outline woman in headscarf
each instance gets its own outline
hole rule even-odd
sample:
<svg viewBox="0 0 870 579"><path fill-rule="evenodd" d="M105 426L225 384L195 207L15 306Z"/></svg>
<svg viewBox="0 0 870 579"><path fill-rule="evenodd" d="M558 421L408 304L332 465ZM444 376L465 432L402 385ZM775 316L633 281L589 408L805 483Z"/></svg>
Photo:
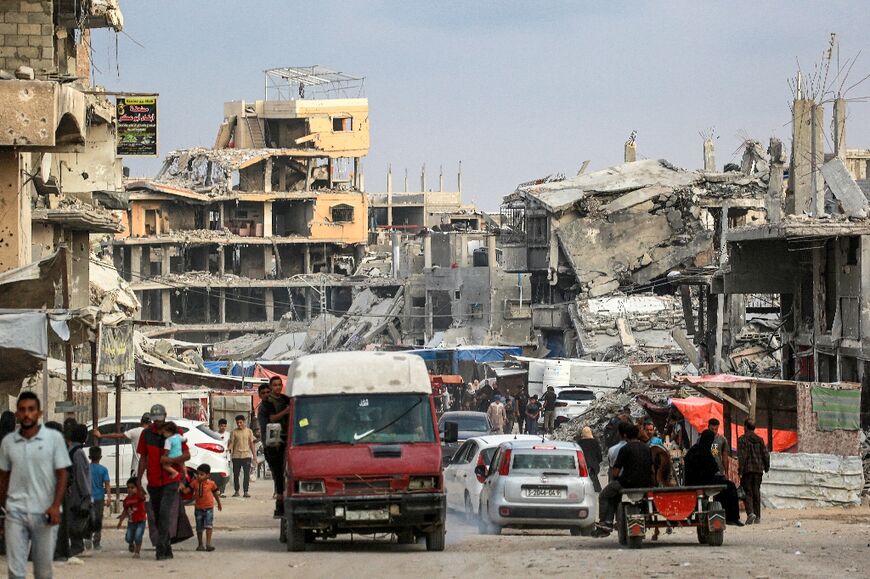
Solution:
<svg viewBox="0 0 870 579"><path fill-rule="evenodd" d="M581 448L583 452L589 474L592 479L593 487L596 492L601 492L601 487L598 476L600 471L600 464L602 461L602 455L601 448L594 436L590 427L586 426L582 428L579 439L576 441Z"/></svg>
<svg viewBox="0 0 870 579"><path fill-rule="evenodd" d="M722 505L726 515L726 523L738 526L742 526L740 519L738 499L736 485L719 473L719 467L712 453L712 446L716 435L708 429L701 433L697 443L689 449L684 459L685 471L685 486L726 485L727 488L715 497Z"/></svg>

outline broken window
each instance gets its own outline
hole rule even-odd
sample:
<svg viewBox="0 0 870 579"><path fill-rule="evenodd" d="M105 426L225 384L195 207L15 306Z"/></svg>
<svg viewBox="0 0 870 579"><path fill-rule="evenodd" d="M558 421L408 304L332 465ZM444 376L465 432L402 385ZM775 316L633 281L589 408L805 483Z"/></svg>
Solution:
<svg viewBox="0 0 870 579"><path fill-rule="evenodd" d="M352 206L345 204L339 204L331 208L331 218L333 222L353 222L354 210Z"/></svg>
<svg viewBox="0 0 870 579"><path fill-rule="evenodd" d="M860 246L860 238L857 236L847 237L848 242L846 260L846 264L844 265L854 266L858 265L858 258Z"/></svg>
<svg viewBox="0 0 870 579"><path fill-rule="evenodd" d="M352 117L333 117L333 132L344 132L352 130Z"/></svg>
<svg viewBox="0 0 870 579"><path fill-rule="evenodd" d="M425 307L425 299L424 295L419 297L412 297L411 299L411 303L412 307L418 308L422 308Z"/></svg>

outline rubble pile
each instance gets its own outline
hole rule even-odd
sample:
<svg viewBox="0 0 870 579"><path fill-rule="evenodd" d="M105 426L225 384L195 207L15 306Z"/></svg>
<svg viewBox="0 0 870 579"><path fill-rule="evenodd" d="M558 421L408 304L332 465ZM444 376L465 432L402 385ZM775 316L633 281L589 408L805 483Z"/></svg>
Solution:
<svg viewBox="0 0 870 579"><path fill-rule="evenodd" d="M729 354L730 363L734 374L766 378L779 378L781 374L781 361L779 356L780 346L780 339L778 335L778 321L752 320L742 327L734 338L736 344Z"/></svg>
<svg viewBox="0 0 870 579"><path fill-rule="evenodd" d="M125 318L132 318L140 308L140 303L130 286L119 274L113 265L92 255L90 263L89 288L90 304L97 307L102 315L103 323L110 323L119 321Z"/></svg>
<svg viewBox="0 0 870 579"><path fill-rule="evenodd" d="M659 388L644 382L633 381L629 386L606 394L593 402L584 414L563 424L554 434L554 438L558 440L574 440L578 435L584 426L589 426L598 440L603 440L604 430L608 422L615 416L623 412L628 412L634 418L645 416L646 412L638 402L640 396L657 405L666 406L670 398L677 397L681 398L693 395L694 391L685 387L678 390L671 388Z"/></svg>

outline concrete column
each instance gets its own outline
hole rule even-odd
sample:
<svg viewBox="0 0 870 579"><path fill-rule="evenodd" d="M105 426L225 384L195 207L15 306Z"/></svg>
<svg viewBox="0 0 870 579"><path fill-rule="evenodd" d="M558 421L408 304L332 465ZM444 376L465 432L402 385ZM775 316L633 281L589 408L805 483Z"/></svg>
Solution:
<svg viewBox="0 0 870 579"><path fill-rule="evenodd" d="M625 143L624 150L624 162L635 162L637 159L637 155L636 142L632 139L631 139Z"/></svg>
<svg viewBox="0 0 870 579"><path fill-rule="evenodd" d="M770 169L767 196L765 204L768 216L768 221L772 224L780 224L782 217L783 209L782 205L783 201L783 187L785 154L782 142L779 139L771 138L768 153L770 157Z"/></svg>
<svg viewBox="0 0 870 579"><path fill-rule="evenodd" d="M142 246L138 245L130 246L130 268L131 282L135 283L143 279L142 264L142 254L143 256Z"/></svg>
<svg viewBox="0 0 870 579"><path fill-rule="evenodd" d="M444 181L443 168L442 168L439 174L439 192L443 192L444 190Z"/></svg>
<svg viewBox="0 0 870 579"><path fill-rule="evenodd" d="M387 225L391 227L393 223L392 206L393 181L392 177L391 166L388 170L387 179Z"/></svg>
<svg viewBox="0 0 870 579"><path fill-rule="evenodd" d="M408 171L406 167L405 171L404 180L404 192L408 192L408 185L409 184L408 177Z"/></svg>
<svg viewBox="0 0 870 579"><path fill-rule="evenodd" d="M497 266L496 249L496 235L487 235L487 249L488 265L491 276L493 273Z"/></svg>
<svg viewBox="0 0 870 579"><path fill-rule="evenodd" d="M823 147L821 141L823 134L822 120L823 116L814 101L807 99L798 99L794 101L793 125L793 145L789 184L793 195L794 213L799 215L803 213L814 216L816 208L816 186L820 185L823 181L820 175L814 178L814 174L823 162Z"/></svg>
<svg viewBox="0 0 870 579"><path fill-rule="evenodd" d="M311 249L309 244L304 245L303 258L303 271L306 275L312 273Z"/></svg>
<svg viewBox="0 0 870 579"><path fill-rule="evenodd" d="M703 144L704 158L704 171L709 172L716 172L715 155L715 151L714 144L711 138L705 139Z"/></svg>
<svg viewBox="0 0 870 579"><path fill-rule="evenodd" d="M273 202L269 201L264 202L263 211L264 216L263 229L263 233L264 237L269 237L273 236Z"/></svg>
<svg viewBox="0 0 870 579"><path fill-rule="evenodd" d="M171 289L161 289L161 316L162 321L167 323L172 321L171 316L172 316L171 307Z"/></svg>
<svg viewBox="0 0 870 579"><path fill-rule="evenodd" d="M221 276L225 275L225 245L218 245L218 272Z"/></svg>
<svg viewBox="0 0 870 579"><path fill-rule="evenodd" d="M462 232L459 236L459 260L458 264L460 268L468 266L468 235Z"/></svg>
<svg viewBox="0 0 870 579"><path fill-rule="evenodd" d="M29 263L32 249L31 228L31 206L29 192L33 185L23 186L21 180L21 167L25 165L24 156L29 159L30 155L25 153L20 154L9 150L2 150L0 154L0 239L0 272L20 267Z"/></svg>
<svg viewBox="0 0 870 579"><path fill-rule="evenodd" d="M425 164L423 164L421 171L421 178L420 176L421 182L421 191L424 192L426 191L426 171Z"/></svg>
<svg viewBox="0 0 870 579"><path fill-rule="evenodd" d="M462 164L460 160L459 165L459 167L457 177L457 189L460 194L462 191Z"/></svg>
<svg viewBox="0 0 870 579"><path fill-rule="evenodd" d="M861 284L859 309L860 307L860 335L863 349L870 348L870 294L867 285L870 280L870 235L865 235L860 237L860 274ZM859 364L859 369L864 365Z"/></svg>
<svg viewBox="0 0 870 579"><path fill-rule="evenodd" d="M313 313L313 290L307 287L303 289L305 297L305 321L309 323L312 321Z"/></svg>
<svg viewBox="0 0 870 579"><path fill-rule="evenodd" d="M218 204L219 218L219 228L226 228L226 215L225 202L221 202Z"/></svg>
<svg viewBox="0 0 870 579"><path fill-rule="evenodd" d="M266 321L271 322L275 321L275 313L274 292L273 288L265 288L265 299Z"/></svg>
<svg viewBox="0 0 870 579"><path fill-rule="evenodd" d="M219 293L219 301L218 322L222 324L226 323L226 288L220 288Z"/></svg>
<svg viewBox="0 0 870 579"><path fill-rule="evenodd" d="M426 234L423 239L424 266L424 269L431 270L433 262L432 257L432 246L431 235Z"/></svg>
<svg viewBox="0 0 870 579"><path fill-rule="evenodd" d="M265 162L264 173L264 192L272 192L272 185L273 163L273 158L267 158Z"/></svg>
<svg viewBox="0 0 870 579"><path fill-rule="evenodd" d="M846 158L846 102L844 98L839 98L834 101L833 111L834 119L834 141L833 145L834 155L845 162Z"/></svg>
<svg viewBox="0 0 870 579"><path fill-rule="evenodd" d="M74 309L87 307L90 303L89 282L90 249L89 242L89 235L87 231L72 231L69 249L71 268L69 269L70 307Z"/></svg>
<svg viewBox="0 0 870 579"><path fill-rule="evenodd" d="M167 245L163 245L162 249L161 264L161 275L167 275L171 272L170 257L170 247Z"/></svg>

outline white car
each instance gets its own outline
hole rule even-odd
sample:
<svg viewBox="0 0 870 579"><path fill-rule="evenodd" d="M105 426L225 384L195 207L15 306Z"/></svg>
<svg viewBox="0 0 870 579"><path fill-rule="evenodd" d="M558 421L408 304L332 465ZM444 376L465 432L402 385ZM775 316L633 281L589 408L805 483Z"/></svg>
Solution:
<svg viewBox="0 0 870 579"><path fill-rule="evenodd" d="M194 470L201 464L208 464L211 468L211 478L220 486L229 478L231 471L229 467L227 449L219 434L211 430L206 423L178 418L168 418L179 427L179 433L187 439L190 457L186 464L187 468ZM100 438L100 445L102 452L101 464L108 469L113 488L124 488L132 472L133 454L136 450L132 448L130 439L124 438L118 439ZM116 429L114 416L100 419L98 427L101 433L115 433ZM140 426L141 417L121 417L121 432ZM119 442L120 468L120 480L115 479L116 449L116 442ZM90 435L86 446L92 445L92 439ZM89 431L92 426L88 423Z"/></svg>
<svg viewBox="0 0 870 579"><path fill-rule="evenodd" d="M556 406L554 416L554 421L556 428L569 421L583 414L596 399L595 393L591 390L583 388L564 388L559 391L557 395Z"/></svg>
<svg viewBox="0 0 870 579"><path fill-rule="evenodd" d="M488 466L495 452L501 443L516 440L541 440L541 436L525 435L520 434L510 435L488 435L469 438L461 446L444 469L444 482L447 493L447 506L472 517L478 510L480 492L484 481L474 472L476 467L480 465Z"/></svg>

